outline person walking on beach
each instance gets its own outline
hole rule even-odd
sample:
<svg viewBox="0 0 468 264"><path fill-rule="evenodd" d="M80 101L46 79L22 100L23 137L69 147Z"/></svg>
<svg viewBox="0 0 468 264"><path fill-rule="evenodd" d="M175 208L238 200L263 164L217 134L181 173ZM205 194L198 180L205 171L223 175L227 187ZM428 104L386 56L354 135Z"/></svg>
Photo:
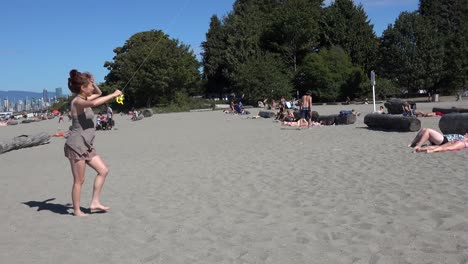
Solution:
<svg viewBox="0 0 468 264"><path fill-rule="evenodd" d="M59 119L58 123L62 123L60 122L64 121L63 113L60 113L59 118Z"/></svg>
<svg viewBox="0 0 468 264"><path fill-rule="evenodd" d="M112 99L118 97L123 93L119 90L115 90L113 93L106 96L101 96L102 93L98 86L94 84L94 79L92 75L88 73L81 73L74 69L72 69L68 81L68 86L71 92L76 95L70 104L70 113L72 120L72 125L68 137L64 146L64 154L69 159L74 180L72 190L72 196L74 216L84 216L88 215L81 211L80 207L81 189L85 179L85 170L87 164L97 172L94 184L92 199L90 205L90 211L106 211L111 208L101 204L100 195L106 177L109 171L107 167L101 158L96 152L93 144L95 136L94 114L91 108L101 105Z"/></svg>
<svg viewBox="0 0 468 264"><path fill-rule="evenodd" d="M113 125L113 111L111 107L107 104L106 103L106 107L107 121L109 125L109 129L112 129Z"/></svg>
<svg viewBox="0 0 468 264"><path fill-rule="evenodd" d="M311 111L312 103L312 92L309 90L308 90L305 95L302 96L302 101L300 113L301 117L301 119L305 119L307 122L309 127L313 124L311 123L312 109Z"/></svg>

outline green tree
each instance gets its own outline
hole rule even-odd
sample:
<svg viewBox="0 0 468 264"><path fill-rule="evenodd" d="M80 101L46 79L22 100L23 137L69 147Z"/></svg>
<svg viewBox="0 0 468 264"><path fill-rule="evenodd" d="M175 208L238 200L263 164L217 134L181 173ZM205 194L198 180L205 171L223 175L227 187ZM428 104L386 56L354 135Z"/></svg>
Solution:
<svg viewBox="0 0 468 264"><path fill-rule="evenodd" d="M257 100L267 98L278 98L282 96L289 97L291 96L292 89L291 78L287 72L287 68L279 57L270 53L250 57L244 64L242 64L239 68L235 83L238 93L244 95L247 100L254 102Z"/></svg>
<svg viewBox="0 0 468 264"><path fill-rule="evenodd" d="M346 96L352 98L357 98L366 97L370 95L372 90L371 89L371 85L369 79L364 71L361 67L357 66L350 67L348 78L346 79L346 83L342 87L342 93L341 91L342 96Z"/></svg>
<svg viewBox="0 0 468 264"><path fill-rule="evenodd" d="M295 80L300 79L300 83L298 84L300 91L312 90L319 100L335 101L341 97L344 97L344 92L352 71L353 67L350 56L340 47L332 47L329 49L322 49L316 53L310 53L305 57L304 61Z"/></svg>
<svg viewBox="0 0 468 264"><path fill-rule="evenodd" d="M223 25L217 16L212 16L209 29L206 35L206 41L202 42L202 47L204 51L202 53L203 73L203 78L206 82L205 93L217 93L221 97L223 93L230 92L225 89L229 86L228 77L224 74L226 69L225 54L226 38L223 31Z"/></svg>
<svg viewBox="0 0 468 264"><path fill-rule="evenodd" d="M199 87L200 75L198 70L199 64L189 46L185 45L177 40L172 40L165 34L161 31L151 30L152 31L140 32L130 37L123 46L114 49L115 56L113 62L105 62L104 66L111 72L105 77L106 85L113 87L123 87L127 85L125 92L126 99L129 104L138 107L146 106L147 107L162 102L167 102L173 100L177 91L185 92L189 94L195 94L200 92Z"/></svg>
<svg viewBox="0 0 468 264"><path fill-rule="evenodd" d="M290 67L292 72L296 72L298 64L300 64L304 56L320 43L318 42L319 28L319 23L322 1L300 0L289 0L280 5L274 10L271 23L264 33L261 40L264 47L272 52L282 55L285 60Z"/></svg>
<svg viewBox="0 0 468 264"><path fill-rule="evenodd" d="M328 7L324 9L323 15L321 21L321 46L329 47L334 46L341 46L351 57L353 64L361 66L368 72L374 68L375 62L375 58L378 46L377 38L361 3L357 7L352 0L336 0Z"/></svg>
<svg viewBox="0 0 468 264"><path fill-rule="evenodd" d="M390 25L384 32L381 40L380 51L381 56L379 60L378 72L380 72L381 76L399 84L402 89L406 90L410 93L415 93L419 90L423 89L432 91L437 90L437 85L441 77L443 61L443 46L439 45L440 41L433 29L429 26L428 21L424 19L416 12L409 13L404 11L397 19L394 26Z"/></svg>
<svg viewBox="0 0 468 264"><path fill-rule="evenodd" d="M440 81L437 85L439 89L448 92L452 92L457 89L466 88L468 80L468 13L468 1L464 0L420 0L419 11L421 15L428 23L430 27L434 29L431 35L432 38L436 38L439 46L443 47L443 68L440 73L441 76Z"/></svg>
<svg viewBox="0 0 468 264"><path fill-rule="evenodd" d="M226 38L225 55L225 60L227 64L225 70L224 70L231 82L239 67L251 57L254 57L261 54L262 50L260 46L260 38L262 35L265 28L267 28L271 20L271 16L276 4L276 0L237 0L233 6L233 11L224 18L224 30Z"/></svg>
<svg viewBox="0 0 468 264"><path fill-rule="evenodd" d="M384 99L388 97L392 97L397 96L401 94L401 92L397 84L394 82L388 79L376 77L376 83L375 88L376 96L382 98L380 99Z"/></svg>

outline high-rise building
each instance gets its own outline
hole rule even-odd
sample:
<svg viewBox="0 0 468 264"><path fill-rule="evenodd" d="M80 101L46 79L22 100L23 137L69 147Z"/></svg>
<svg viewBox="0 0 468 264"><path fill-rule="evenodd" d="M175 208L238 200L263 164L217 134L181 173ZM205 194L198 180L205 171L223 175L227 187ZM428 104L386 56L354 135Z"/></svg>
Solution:
<svg viewBox="0 0 468 264"><path fill-rule="evenodd" d="M63 97L62 89L63 88L59 87L55 89L56 97Z"/></svg>
<svg viewBox="0 0 468 264"><path fill-rule="evenodd" d="M48 92L45 88L43 91L43 101L45 102L49 102L49 99Z"/></svg>
<svg viewBox="0 0 468 264"><path fill-rule="evenodd" d="M3 102L4 107L4 111L9 111L9 103L8 98L4 98L4 104Z"/></svg>

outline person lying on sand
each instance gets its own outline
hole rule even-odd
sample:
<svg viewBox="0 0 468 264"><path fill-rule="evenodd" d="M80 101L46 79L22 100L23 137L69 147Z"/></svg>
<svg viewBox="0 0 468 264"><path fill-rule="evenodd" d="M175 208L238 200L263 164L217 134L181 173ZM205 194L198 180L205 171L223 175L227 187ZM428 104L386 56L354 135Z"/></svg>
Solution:
<svg viewBox="0 0 468 264"><path fill-rule="evenodd" d="M282 122L283 127L284 126L299 127L309 127L309 123L304 119L302 118L297 121L290 122L286 121ZM318 122L311 121L311 126L322 126L322 124Z"/></svg>
<svg viewBox="0 0 468 264"><path fill-rule="evenodd" d="M417 117L428 117L443 116L443 113L439 112L429 112L425 113L420 111L416 111L415 109L414 114Z"/></svg>
<svg viewBox="0 0 468 264"><path fill-rule="evenodd" d="M3 126L7 126L9 122L13 120L13 118L11 117L9 118L4 121L0 121L0 127Z"/></svg>
<svg viewBox="0 0 468 264"><path fill-rule="evenodd" d="M7 126L9 122L9 119L8 121L0 122L0 127L3 126Z"/></svg>
<svg viewBox="0 0 468 264"><path fill-rule="evenodd" d="M459 150L466 149L468 148L468 132L465 136L465 140L455 141L450 141L441 145L437 146L427 146L416 149L415 148L415 152L424 152L431 153L436 152L455 151Z"/></svg>
<svg viewBox="0 0 468 264"><path fill-rule="evenodd" d="M422 128L415 137L412 142L407 146L414 148L417 152L427 140L432 145L439 146L449 142L466 141L468 138L468 133L464 135L460 134L443 134L433 129L427 128Z"/></svg>

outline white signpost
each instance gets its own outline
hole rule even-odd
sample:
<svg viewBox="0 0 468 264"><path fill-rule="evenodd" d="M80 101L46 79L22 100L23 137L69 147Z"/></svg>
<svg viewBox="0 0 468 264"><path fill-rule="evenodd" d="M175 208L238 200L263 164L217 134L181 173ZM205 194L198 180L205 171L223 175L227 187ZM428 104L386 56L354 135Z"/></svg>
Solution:
<svg viewBox="0 0 468 264"><path fill-rule="evenodd" d="M374 112L376 112L376 106L375 89L375 83L376 85L375 78L375 73L372 69L370 77L372 86L373 94L373 102Z"/></svg>

